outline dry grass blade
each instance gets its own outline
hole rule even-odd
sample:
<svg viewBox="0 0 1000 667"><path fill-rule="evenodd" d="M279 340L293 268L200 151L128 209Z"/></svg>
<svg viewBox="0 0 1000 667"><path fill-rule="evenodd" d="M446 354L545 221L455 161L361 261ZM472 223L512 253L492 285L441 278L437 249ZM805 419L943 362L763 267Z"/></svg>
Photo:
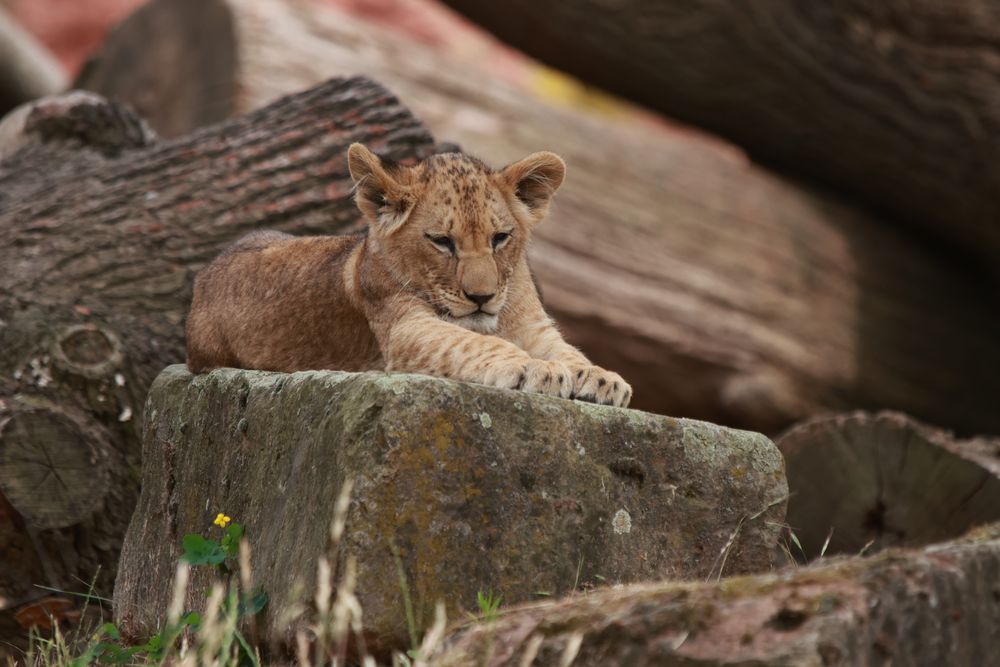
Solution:
<svg viewBox="0 0 1000 667"><path fill-rule="evenodd" d="M311 667L312 664L309 657L310 649L310 645L308 637L304 630L299 630L296 634L297 655L300 667Z"/></svg>
<svg viewBox="0 0 1000 667"><path fill-rule="evenodd" d="M210 664L214 663L223 644L225 631L219 614L225 595L225 591L221 584L216 581L212 587L202 620L201 628L198 634L198 652L201 664Z"/></svg>
<svg viewBox="0 0 1000 667"><path fill-rule="evenodd" d="M736 526L717 556L705 581L711 581L714 577L716 581L721 580L727 560L734 545L745 523L757 519L772 508L788 500L790 496L786 495L765 504L762 508L755 512L741 516ZM718 563L718 571L715 575L716 567Z"/></svg>
<svg viewBox="0 0 1000 667"><path fill-rule="evenodd" d="M822 559L824 556L829 546L835 527L831 526L821 549L818 559Z"/></svg>
<svg viewBox="0 0 1000 667"><path fill-rule="evenodd" d="M544 640L544 636L536 633L531 635L527 642L518 667L530 667L537 655Z"/></svg>
<svg viewBox="0 0 1000 667"><path fill-rule="evenodd" d="M583 643L584 635L582 632L576 631L567 640L564 650L559 663L559 667L569 667L575 660Z"/></svg>
<svg viewBox="0 0 1000 667"><path fill-rule="evenodd" d="M437 648L444 636L447 622L444 602L440 600L435 604L435 613L434 622L431 628L425 635L420 647L417 659L414 663L413 667L430 667L429 658Z"/></svg>
<svg viewBox="0 0 1000 667"><path fill-rule="evenodd" d="M356 584L357 563L355 558L349 557L347 561L344 575L339 585L332 612L332 634L334 643L337 649L337 665L344 665L346 658L348 639L348 634L356 605L352 603L352 599L356 603L353 592Z"/></svg>
<svg viewBox="0 0 1000 667"><path fill-rule="evenodd" d="M328 634L330 623L330 612L333 592L332 587L332 573L329 561L321 556L317 563L317 588L315 598L315 602L317 610L317 617L313 627L315 638L315 661L318 666L324 663L324 656L329 655Z"/></svg>
<svg viewBox="0 0 1000 667"><path fill-rule="evenodd" d="M184 608L190 572L190 568L188 564L184 563L179 563L177 567L173 591L172 596L167 615L167 623L174 626L178 623Z"/></svg>
<svg viewBox="0 0 1000 667"><path fill-rule="evenodd" d="M330 541L333 546L338 546L346 526L346 521L349 509L350 499L354 484L354 479L347 479L343 484L334 508L334 516L331 522L330 531Z"/></svg>
<svg viewBox="0 0 1000 667"><path fill-rule="evenodd" d="M252 584L251 551L248 541L245 538L240 540L239 549L239 572L242 591L245 596L251 596ZM250 614L248 623L251 643L255 646L260 646L260 639L256 614Z"/></svg>

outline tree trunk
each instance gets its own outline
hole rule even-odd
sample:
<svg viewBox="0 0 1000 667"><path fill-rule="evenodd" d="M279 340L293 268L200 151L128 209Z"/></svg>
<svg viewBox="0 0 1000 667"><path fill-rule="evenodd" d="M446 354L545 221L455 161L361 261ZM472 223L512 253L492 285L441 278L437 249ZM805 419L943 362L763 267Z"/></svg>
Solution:
<svg viewBox="0 0 1000 667"><path fill-rule="evenodd" d="M272 646L294 647L295 628L287 612L309 605L317 593L317 559L325 555L340 574L354 558L368 648L380 654L407 647L408 603L420 635L430 623L437 600L443 601L453 619L475 610L477 592L493 591L509 604L597 585L665 578L711 577L769 569L787 494L779 451L761 435L693 421L407 374L317 372L286 374L226 369L196 376L177 365L164 370L150 390L144 440L142 494L123 549L114 605L118 628L133 641L154 634L167 607L182 539L188 532L213 536L212 519L222 510L244 525L253 552L254 580L270 596L267 616L259 626ZM342 540L334 550L327 539L341 485L349 478L355 483ZM212 572L207 567L196 571L185 608L200 609Z"/></svg>
<svg viewBox="0 0 1000 667"><path fill-rule="evenodd" d="M340 13L270 1L216 0L192 27L190 1L155 1L115 31L80 83L123 97L150 115L154 127L181 133L174 121L244 111L335 73L364 72L389 85L442 138L452 140L498 164L544 148L561 153L569 163L568 179L559 192L551 219L537 228L531 259L547 305L572 340L597 362L622 373L635 388L633 407L668 414L680 414L774 433L817 411L892 407L965 432L1000 432L995 396L1000 395L1000 347L1000 301L973 270L928 251L875 218L811 190L780 181L725 145L662 124L593 116L549 105L495 82L485 87L482 73ZM228 71L193 69L160 91L155 53L196 52L215 63L229 63ZM212 19L225 37L211 43L193 38Z"/></svg>
<svg viewBox="0 0 1000 667"><path fill-rule="evenodd" d="M139 424L148 385L165 364L184 360L183 326L193 273L229 243L248 231L268 227L296 233L332 233L352 227L359 217L352 199L345 149L353 141L363 141L398 159L416 159L432 152L431 136L383 87L363 78L335 80L242 118L176 141L158 142L138 118L115 103L82 93L42 100L17 118L21 124L11 143L21 147L0 164L0 342L0 596L8 601L30 598L36 583L76 592L96 575L96 594L110 596L120 545L139 491Z"/></svg>
<svg viewBox="0 0 1000 667"><path fill-rule="evenodd" d="M806 558L819 556L829 534L827 552L852 554L895 546L918 547L954 538L975 526L1000 520L1000 439L956 440L950 433L930 428L897 413L856 413L817 419L795 426L777 441L785 457L791 494L787 521L801 543Z"/></svg>
<svg viewBox="0 0 1000 667"><path fill-rule="evenodd" d="M1000 21L1000 7L989 0L860 2L856 0L736 2L626 0L612 3L599 1L519 0L499 4L488 0L445 0L513 46L589 82L736 141L754 156L862 199L879 210L894 212L900 228L929 235L957 246L995 272L1000 252L1000 103L995 81L1000 74L1000 50L993 36Z"/></svg>
<svg viewBox="0 0 1000 667"><path fill-rule="evenodd" d="M1000 651L1000 606L997 602L1000 573L1000 527L993 525L958 541L919 551L893 551L870 558L853 558L764 576L735 578L712 584L666 582L604 591L502 611L497 622L475 625L454 635L429 660L436 667L544 665L604 666L611 665L686 667L769 665L812 667L818 665L901 665L924 666L993 664Z"/></svg>

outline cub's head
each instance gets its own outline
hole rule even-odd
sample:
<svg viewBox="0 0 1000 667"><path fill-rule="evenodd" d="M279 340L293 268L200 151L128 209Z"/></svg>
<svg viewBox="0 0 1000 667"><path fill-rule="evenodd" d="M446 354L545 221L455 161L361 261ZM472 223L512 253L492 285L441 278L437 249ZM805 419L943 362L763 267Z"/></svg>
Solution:
<svg viewBox="0 0 1000 667"><path fill-rule="evenodd" d="M477 159L456 153L434 155L416 166L407 167L377 156L357 142L349 148L349 168L356 185L356 200L370 227L370 250L380 255L398 287L419 296L445 318L467 328L482 332L494 331L499 313L507 301L510 281L519 265L526 275L524 263L531 228L545 217L553 194L564 180L565 164L555 153L538 152L497 171Z"/></svg>

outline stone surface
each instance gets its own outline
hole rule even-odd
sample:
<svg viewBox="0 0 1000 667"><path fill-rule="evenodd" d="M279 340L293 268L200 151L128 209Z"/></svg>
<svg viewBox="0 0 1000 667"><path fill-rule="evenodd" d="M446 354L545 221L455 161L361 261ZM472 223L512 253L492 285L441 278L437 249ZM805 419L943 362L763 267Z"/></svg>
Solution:
<svg viewBox="0 0 1000 667"><path fill-rule="evenodd" d="M337 555L340 567L349 554L358 558L358 593L374 650L408 645L398 554L421 629L430 623L434 601L444 599L452 620L475 608L477 591L493 591L510 604L597 585L667 578L700 578L768 569L787 492L781 455L765 436L704 423L495 389L422 376L375 373L305 372L292 375L225 369L194 377L182 366L171 366L153 383L145 410L142 495L126 537L115 592L115 613L124 634L135 639L150 634L164 614L174 569L185 533L213 534L212 517L223 511L244 524L253 550L254 578L271 595L266 624L270 639L288 642L293 629L279 625L282 609L313 598L317 557L325 552L335 500L345 479L355 483L345 536ZM188 601L191 609L201 604L209 575L197 570Z"/></svg>

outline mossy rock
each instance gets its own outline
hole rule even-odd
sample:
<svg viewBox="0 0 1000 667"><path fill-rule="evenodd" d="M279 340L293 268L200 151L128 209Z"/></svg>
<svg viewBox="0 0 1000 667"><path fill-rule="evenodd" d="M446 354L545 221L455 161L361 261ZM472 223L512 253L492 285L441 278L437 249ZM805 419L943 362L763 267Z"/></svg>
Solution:
<svg viewBox="0 0 1000 667"><path fill-rule="evenodd" d="M194 377L182 366L170 366L153 383L145 411L142 495L125 540L115 593L115 614L124 634L137 639L154 633L164 616L182 539L186 533L222 533L211 522L219 511L244 524L253 552L254 578L271 596L265 624L270 640L287 646L295 627L281 623L284 609L312 602L318 557L326 553L335 501L346 479L355 481L347 529L335 559L339 568L350 555L358 562L358 591L370 644L377 649L404 648L409 640L400 573L405 575L418 626L429 625L436 600L444 600L452 620L475 608L477 591L492 591L509 604L601 585L667 578L701 578L768 570L787 493L782 457L765 436L703 423L415 375L326 372L283 374L225 369ZM212 573L202 567L189 594L189 608L199 608Z"/></svg>

